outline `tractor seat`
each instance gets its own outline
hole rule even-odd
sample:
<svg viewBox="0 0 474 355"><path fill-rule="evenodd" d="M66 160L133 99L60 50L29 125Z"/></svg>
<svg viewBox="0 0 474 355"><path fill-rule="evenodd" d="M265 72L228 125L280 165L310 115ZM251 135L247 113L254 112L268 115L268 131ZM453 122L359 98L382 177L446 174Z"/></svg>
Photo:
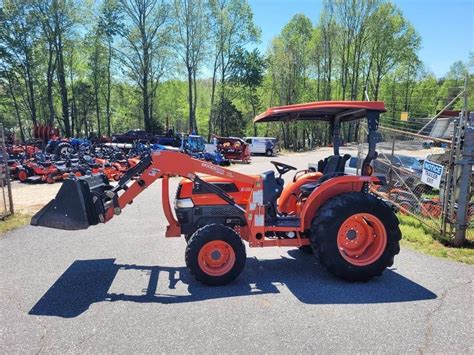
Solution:
<svg viewBox="0 0 474 355"><path fill-rule="evenodd" d="M331 178L344 175L345 165L347 161L351 158L351 155L345 154L344 156L334 155L327 158L318 162L318 167L323 167L322 176L318 181L302 185L300 189L303 196L308 196L320 185L325 181Z"/></svg>
<svg viewBox="0 0 474 355"><path fill-rule="evenodd" d="M275 178L275 171L267 171L261 174L263 181L263 200L264 204L275 202L280 196L283 190L284 180L281 178Z"/></svg>
<svg viewBox="0 0 474 355"><path fill-rule="evenodd" d="M283 191L284 181L281 177L275 178L275 171L268 171L261 174L263 181L263 202L265 206L265 220L269 222L277 220L277 201Z"/></svg>

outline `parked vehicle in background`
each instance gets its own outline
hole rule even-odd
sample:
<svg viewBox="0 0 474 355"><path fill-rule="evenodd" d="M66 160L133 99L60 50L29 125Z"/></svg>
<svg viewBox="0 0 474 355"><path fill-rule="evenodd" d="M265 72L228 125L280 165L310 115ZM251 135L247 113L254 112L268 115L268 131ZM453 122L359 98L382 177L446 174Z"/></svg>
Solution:
<svg viewBox="0 0 474 355"><path fill-rule="evenodd" d="M407 185L409 187L418 194L426 193L432 190L431 187L421 182L422 166L418 158L402 155L388 155L380 154L377 160L372 161L372 165L374 169L374 173L378 175L384 175L391 188L395 188L406 189ZM361 168L363 160L356 157L352 157L346 161L344 172L347 175L361 175ZM318 167L316 163L310 163L308 166L309 170L318 171Z"/></svg>
<svg viewBox="0 0 474 355"><path fill-rule="evenodd" d="M382 161L387 160L391 161L392 164L396 167L401 168L411 173L421 176L423 167L418 158L408 156L400 155L395 155L386 157L382 155L380 158Z"/></svg>
<svg viewBox="0 0 474 355"><path fill-rule="evenodd" d="M126 132L122 134L116 134L112 136L112 142L117 143L132 143L136 142L145 143L155 143L157 139L154 135L143 130L138 129L134 129Z"/></svg>
<svg viewBox="0 0 474 355"><path fill-rule="evenodd" d="M266 137L245 137L244 140L249 145L251 154L264 154L268 156L272 156L278 152L278 146L276 138Z"/></svg>
<svg viewBox="0 0 474 355"><path fill-rule="evenodd" d="M156 136L156 143L161 145L168 146L177 147L177 148L181 146L182 137L178 134L175 134L173 130L169 129L165 134Z"/></svg>

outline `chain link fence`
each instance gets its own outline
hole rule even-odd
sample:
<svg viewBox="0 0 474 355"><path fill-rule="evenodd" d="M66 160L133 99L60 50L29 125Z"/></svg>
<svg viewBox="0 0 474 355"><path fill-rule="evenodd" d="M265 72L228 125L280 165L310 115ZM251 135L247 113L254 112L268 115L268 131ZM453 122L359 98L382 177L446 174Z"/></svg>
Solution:
<svg viewBox="0 0 474 355"><path fill-rule="evenodd" d="M458 206L460 199L459 189L461 177L461 162L463 155L459 137L464 133L457 125L453 136L453 140L441 139L426 136L407 130L381 126L379 130L381 138L377 146L378 157L373 163L374 174L385 176L387 184L376 188L373 192L396 206L400 214L412 216L418 220L430 231L433 236L451 242L454 237L459 224L457 220ZM353 169L359 174L363 159L367 152L368 146L363 142L367 134L367 129L366 125L361 125L359 131L359 141L357 157L351 158L349 165L349 173ZM467 238L474 242L473 200L471 186L467 209ZM425 161L432 162L437 170L436 180L423 169ZM472 176L469 183L472 184Z"/></svg>
<svg viewBox="0 0 474 355"><path fill-rule="evenodd" d="M0 219L3 219L12 214L14 210L13 207L13 202L10 181L8 165L8 161L9 157L6 149L4 133L4 129L2 124L0 124Z"/></svg>

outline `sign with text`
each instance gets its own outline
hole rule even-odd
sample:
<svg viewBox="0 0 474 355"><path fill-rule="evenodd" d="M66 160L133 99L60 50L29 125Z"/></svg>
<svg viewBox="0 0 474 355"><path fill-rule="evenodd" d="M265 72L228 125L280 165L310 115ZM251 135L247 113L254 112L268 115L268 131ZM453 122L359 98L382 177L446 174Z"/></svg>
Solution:
<svg viewBox="0 0 474 355"><path fill-rule="evenodd" d="M428 160L425 160L423 166L421 181L428 185L433 187L439 189L440 184L442 176L443 176L444 168L442 165L432 162Z"/></svg>

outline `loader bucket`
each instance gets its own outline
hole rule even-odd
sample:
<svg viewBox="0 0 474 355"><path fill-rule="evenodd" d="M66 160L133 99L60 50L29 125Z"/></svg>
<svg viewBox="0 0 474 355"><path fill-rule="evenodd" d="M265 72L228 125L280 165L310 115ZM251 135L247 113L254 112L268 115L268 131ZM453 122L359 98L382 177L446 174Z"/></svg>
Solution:
<svg viewBox="0 0 474 355"><path fill-rule="evenodd" d="M111 188L103 175L94 175L77 178L72 176L64 181L55 198L46 205L37 213L31 218L31 225L52 228L68 230L75 230L86 229L91 225L96 225L103 220L105 195L104 192Z"/></svg>

